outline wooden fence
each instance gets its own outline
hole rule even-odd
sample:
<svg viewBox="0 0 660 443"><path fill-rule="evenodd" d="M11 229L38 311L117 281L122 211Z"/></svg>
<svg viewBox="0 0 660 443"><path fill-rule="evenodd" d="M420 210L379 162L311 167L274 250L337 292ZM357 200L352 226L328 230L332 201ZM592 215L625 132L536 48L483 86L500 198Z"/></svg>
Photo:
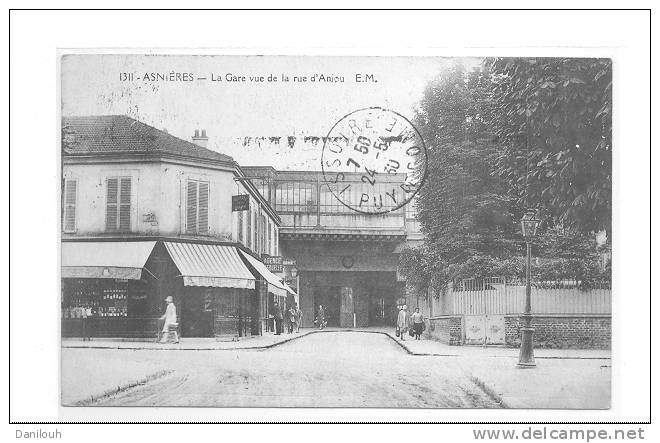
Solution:
<svg viewBox="0 0 660 443"><path fill-rule="evenodd" d="M521 281L509 282L502 278L490 278L476 281L464 281L451 287L442 294L430 300L425 300L420 307L431 315L495 315L518 314L524 312L526 287ZM611 290L609 285L600 285L586 290L580 289L575 282L544 282L533 287L531 300L532 312L539 314L611 314Z"/></svg>

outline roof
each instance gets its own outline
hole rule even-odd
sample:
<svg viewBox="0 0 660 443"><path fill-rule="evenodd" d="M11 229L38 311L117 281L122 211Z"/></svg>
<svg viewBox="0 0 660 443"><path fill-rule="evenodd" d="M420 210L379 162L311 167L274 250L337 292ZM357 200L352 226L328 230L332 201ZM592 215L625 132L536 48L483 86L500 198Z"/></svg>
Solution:
<svg viewBox="0 0 660 443"><path fill-rule="evenodd" d="M104 154L123 153L148 154L165 154L234 163L233 157L204 148L193 143L179 138L127 116L121 115L108 115L106 116L93 116L63 117L63 147L66 155Z"/></svg>

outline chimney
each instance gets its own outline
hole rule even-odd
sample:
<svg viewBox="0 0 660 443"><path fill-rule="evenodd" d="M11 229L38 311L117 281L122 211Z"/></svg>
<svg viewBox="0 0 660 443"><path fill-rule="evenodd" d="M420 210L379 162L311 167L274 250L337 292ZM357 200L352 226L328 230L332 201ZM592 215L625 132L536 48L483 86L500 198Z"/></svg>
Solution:
<svg viewBox="0 0 660 443"><path fill-rule="evenodd" d="M194 134L192 138L192 142L202 147L206 148L208 143L208 138L206 134L206 130L205 129L201 129L201 134L200 136L200 131L199 129L195 129Z"/></svg>

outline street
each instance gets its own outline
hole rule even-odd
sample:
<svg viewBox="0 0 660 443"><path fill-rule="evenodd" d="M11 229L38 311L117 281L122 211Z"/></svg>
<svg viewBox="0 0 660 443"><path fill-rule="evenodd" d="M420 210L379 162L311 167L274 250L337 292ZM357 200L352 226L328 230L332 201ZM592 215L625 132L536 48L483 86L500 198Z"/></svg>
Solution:
<svg viewBox="0 0 660 443"><path fill-rule="evenodd" d="M323 407L457 408L499 408L499 403L478 386L457 358L411 356L384 334L351 332L328 332L313 334L269 349L213 351L73 349L62 349L62 401L64 405L109 406ZM110 386L117 386L133 380L122 380L126 371L138 379L153 376L153 380L81 403L90 394L96 395Z"/></svg>

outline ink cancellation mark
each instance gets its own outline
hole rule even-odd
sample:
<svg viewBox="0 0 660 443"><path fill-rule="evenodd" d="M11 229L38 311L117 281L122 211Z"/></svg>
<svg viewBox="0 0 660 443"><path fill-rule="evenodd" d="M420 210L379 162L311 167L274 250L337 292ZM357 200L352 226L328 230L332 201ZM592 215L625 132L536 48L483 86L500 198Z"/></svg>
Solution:
<svg viewBox="0 0 660 443"><path fill-rule="evenodd" d="M378 107L357 110L346 115L333 126L324 140L321 162L324 180L332 194L345 206L353 211L365 214L383 214L398 210L409 203L423 186L427 171L427 153L425 144L419 132L407 118L397 112Z"/></svg>

